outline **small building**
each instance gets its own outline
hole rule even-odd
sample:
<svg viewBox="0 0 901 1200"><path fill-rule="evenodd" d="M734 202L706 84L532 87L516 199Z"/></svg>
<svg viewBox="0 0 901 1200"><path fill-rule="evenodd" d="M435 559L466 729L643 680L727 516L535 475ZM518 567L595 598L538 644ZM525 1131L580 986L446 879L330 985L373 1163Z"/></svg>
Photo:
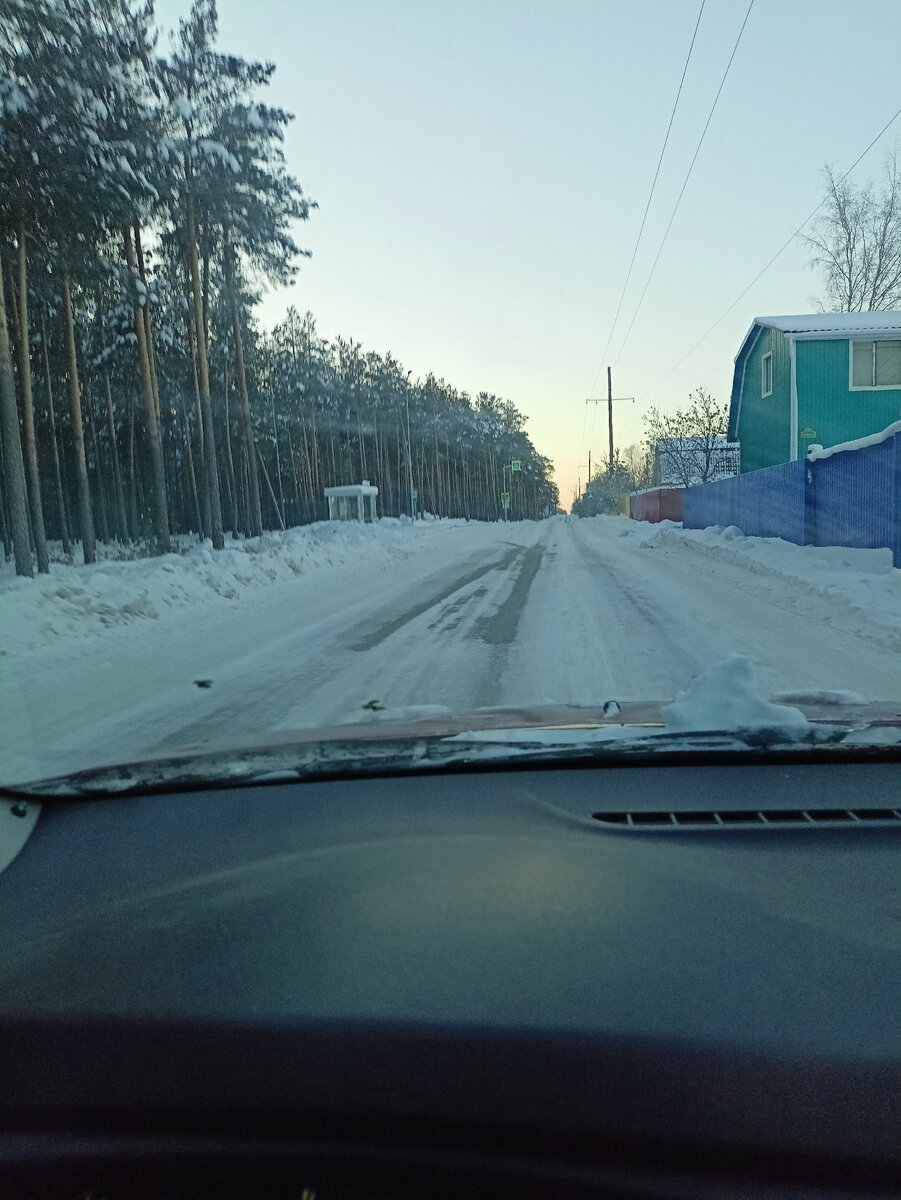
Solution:
<svg viewBox="0 0 901 1200"><path fill-rule="evenodd" d="M725 435L712 435L708 437L686 437L657 439L654 449L653 477L655 486L687 487L739 474L740 470L739 443L727 439Z"/></svg>
<svg viewBox="0 0 901 1200"><path fill-rule="evenodd" d="M323 490L328 500L330 520L371 522L377 519L376 502L379 488L371 485L368 479L359 484L329 487Z"/></svg>
<svg viewBox="0 0 901 1200"><path fill-rule="evenodd" d="M728 437L740 443L742 473L803 458L810 443L829 446L878 433L901 416L901 311L880 311L756 317L735 358Z"/></svg>

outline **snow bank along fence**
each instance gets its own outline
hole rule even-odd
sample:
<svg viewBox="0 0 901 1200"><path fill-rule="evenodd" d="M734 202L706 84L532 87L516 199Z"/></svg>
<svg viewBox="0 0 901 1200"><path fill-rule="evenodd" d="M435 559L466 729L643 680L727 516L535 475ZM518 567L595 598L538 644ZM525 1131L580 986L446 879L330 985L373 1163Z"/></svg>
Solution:
<svg viewBox="0 0 901 1200"><path fill-rule="evenodd" d="M894 567L901 567L901 421L879 434L825 449L812 445L807 460L788 463L683 490L682 519L685 529L735 525L748 536L777 537L802 545L891 548Z"/></svg>
<svg viewBox="0 0 901 1200"><path fill-rule="evenodd" d="M668 487L652 489L631 494L629 498L629 514L632 519L658 523L663 520L681 521L683 517L683 489Z"/></svg>

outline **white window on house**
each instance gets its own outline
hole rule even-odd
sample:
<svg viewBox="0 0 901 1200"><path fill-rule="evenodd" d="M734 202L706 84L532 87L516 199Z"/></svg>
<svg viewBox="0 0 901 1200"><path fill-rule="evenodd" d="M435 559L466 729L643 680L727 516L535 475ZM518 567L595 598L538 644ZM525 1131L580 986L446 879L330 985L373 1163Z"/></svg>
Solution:
<svg viewBox="0 0 901 1200"><path fill-rule="evenodd" d="M888 387L901 388L901 340L882 340L878 341L852 341L852 388Z"/></svg>
<svg viewBox="0 0 901 1200"><path fill-rule="evenodd" d="M772 394L773 388L773 357L772 353L766 353L761 360L762 384L762 397L766 397Z"/></svg>

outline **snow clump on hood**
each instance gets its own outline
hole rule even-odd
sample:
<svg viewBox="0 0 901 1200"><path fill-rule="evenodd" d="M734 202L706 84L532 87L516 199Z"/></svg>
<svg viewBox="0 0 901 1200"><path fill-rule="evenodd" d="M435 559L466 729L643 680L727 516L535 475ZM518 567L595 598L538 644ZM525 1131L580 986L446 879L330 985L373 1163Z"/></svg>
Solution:
<svg viewBox="0 0 901 1200"><path fill-rule="evenodd" d="M702 731L773 728L788 728L799 732L810 727L805 715L797 708L771 702L761 692L750 661L746 656L736 654L712 665L696 678L689 687L679 692L673 702L660 709L669 730Z"/></svg>

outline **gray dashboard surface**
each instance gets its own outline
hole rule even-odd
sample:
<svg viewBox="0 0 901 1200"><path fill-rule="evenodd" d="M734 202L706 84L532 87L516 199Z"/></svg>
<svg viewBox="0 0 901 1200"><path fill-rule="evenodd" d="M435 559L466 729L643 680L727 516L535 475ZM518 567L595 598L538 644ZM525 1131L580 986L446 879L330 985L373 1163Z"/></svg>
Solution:
<svg viewBox="0 0 901 1200"><path fill-rule="evenodd" d="M0 1120L58 1112L287 1113L326 1123L344 1116L527 1129L575 1136L657 1140L896 1163L901 1157L901 834L898 830L817 828L636 833L602 826L590 814L603 809L791 807L897 802L897 768L835 765L800 767L707 767L495 772L280 785L46 805L31 840L0 878Z"/></svg>

